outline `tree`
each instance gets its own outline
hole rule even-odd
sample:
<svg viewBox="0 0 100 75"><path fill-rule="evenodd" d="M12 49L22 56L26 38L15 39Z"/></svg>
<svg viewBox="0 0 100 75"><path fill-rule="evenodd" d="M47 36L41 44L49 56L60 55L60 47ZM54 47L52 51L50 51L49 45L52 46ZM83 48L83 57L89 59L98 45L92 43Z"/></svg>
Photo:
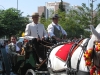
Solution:
<svg viewBox="0 0 100 75"><path fill-rule="evenodd" d="M40 18L40 22L45 25L43 26L46 28L47 28L51 21L49 20L51 19L46 19L44 14L43 12Z"/></svg>
<svg viewBox="0 0 100 75"><path fill-rule="evenodd" d="M61 12L65 12L65 8L63 4L63 1L61 0L61 2L59 4L59 9Z"/></svg>
<svg viewBox="0 0 100 75"><path fill-rule="evenodd" d="M96 24L97 26L100 22L100 16L99 18L100 14L100 2L97 6L97 7L94 11L93 20L93 24L96 28Z"/></svg>
<svg viewBox="0 0 100 75"><path fill-rule="evenodd" d="M4 10L0 10L0 31L2 34L0 36L3 36L5 32L4 30L5 28L4 24L2 24L3 18L4 18L3 13L4 15Z"/></svg>
<svg viewBox="0 0 100 75"><path fill-rule="evenodd" d="M1 36L4 36L5 35L9 37L9 36L14 35L20 36L21 34L25 29L25 26L27 22L28 24L28 19L26 17L22 17L22 12L14 8L10 8L6 10L1 10L0 14L1 12L2 14L1 13L0 15L2 18L0 21L0 25L2 28L0 31L1 32L2 32L2 35L0 35ZM3 29L4 30L2 30L2 29Z"/></svg>
<svg viewBox="0 0 100 75"><path fill-rule="evenodd" d="M66 30L68 34L68 38L72 38L77 37L75 38L80 38L80 35L84 34L84 27L83 29L82 25L79 24L77 19L77 15L74 14L74 10L73 13L71 10L69 14L67 14L66 23Z"/></svg>

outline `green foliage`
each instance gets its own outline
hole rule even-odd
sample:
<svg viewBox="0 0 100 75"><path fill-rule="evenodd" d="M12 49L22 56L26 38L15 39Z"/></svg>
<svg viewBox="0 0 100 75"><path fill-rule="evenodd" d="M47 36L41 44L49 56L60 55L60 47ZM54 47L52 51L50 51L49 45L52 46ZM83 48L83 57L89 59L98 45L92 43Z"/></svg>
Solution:
<svg viewBox="0 0 100 75"><path fill-rule="evenodd" d="M27 22L28 24L28 19L26 17L22 17L22 12L14 8L10 8L6 10L1 10L0 12L1 14L0 15L2 18L0 20L0 28L2 28L0 31L2 34L1 36L0 34L0 38L1 37L5 35L8 36L8 37L12 35L16 35L21 36L21 33L25 30L25 26Z"/></svg>
<svg viewBox="0 0 100 75"><path fill-rule="evenodd" d="M44 24L45 29L47 29L47 28L51 21L50 19L46 19L44 14L43 12L40 18L40 23Z"/></svg>

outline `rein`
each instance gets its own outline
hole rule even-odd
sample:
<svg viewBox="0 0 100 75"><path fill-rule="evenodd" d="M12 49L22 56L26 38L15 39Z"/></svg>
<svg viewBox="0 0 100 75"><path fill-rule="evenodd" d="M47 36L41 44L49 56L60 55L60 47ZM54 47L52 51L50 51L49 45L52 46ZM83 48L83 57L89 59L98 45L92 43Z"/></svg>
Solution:
<svg viewBox="0 0 100 75"><path fill-rule="evenodd" d="M51 43L44 40L42 40L44 43L53 45L55 43Z"/></svg>
<svg viewBox="0 0 100 75"><path fill-rule="evenodd" d="M55 44L48 42L44 40L42 40L39 44L45 47L50 48L52 48L50 47ZM44 45L44 43L45 43L45 44Z"/></svg>
<svg viewBox="0 0 100 75"><path fill-rule="evenodd" d="M75 45L72 46L74 47L71 52L71 56L72 56L76 49L80 46L83 41L84 40L79 40L79 43L75 42Z"/></svg>
<svg viewBox="0 0 100 75"><path fill-rule="evenodd" d="M40 43L41 45L45 47L50 48L52 46L43 45L45 44Z"/></svg>

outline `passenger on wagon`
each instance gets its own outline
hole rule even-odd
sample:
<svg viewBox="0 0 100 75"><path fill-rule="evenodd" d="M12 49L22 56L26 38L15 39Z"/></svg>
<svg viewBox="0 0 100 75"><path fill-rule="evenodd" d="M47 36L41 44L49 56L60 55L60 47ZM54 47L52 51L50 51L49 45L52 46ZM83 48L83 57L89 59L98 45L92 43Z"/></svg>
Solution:
<svg viewBox="0 0 100 75"><path fill-rule="evenodd" d="M47 29L49 36L53 39L54 39L59 42L60 41L63 39L66 39L67 35L66 31L61 27L62 26L58 24L59 18L61 18L57 15L59 14L54 14L51 19L52 19L52 23L50 25L49 24Z"/></svg>
<svg viewBox="0 0 100 75"><path fill-rule="evenodd" d="M13 35L12 35L10 39L11 43L9 44L8 45L9 50L8 53L16 54L20 54L21 53L22 43L21 42L17 42L17 37Z"/></svg>
<svg viewBox="0 0 100 75"><path fill-rule="evenodd" d="M11 43L9 44L8 45L8 58L12 58L11 61L14 66L16 64L18 55L20 55L21 54L22 42L17 42L17 37L13 35L12 35L10 39Z"/></svg>
<svg viewBox="0 0 100 75"><path fill-rule="evenodd" d="M42 24L38 22L39 20L39 15L37 12L33 13L32 18L33 22L26 25L25 34L25 38L30 39L28 40L32 40L32 45L33 43L36 49L37 54L38 56L39 50L38 51L39 46L39 42L40 44L41 40L45 40L48 36L43 24ZM38 59L37 62L38 63L39 63ZM40 59L40 56L39 57Z"/></svg>

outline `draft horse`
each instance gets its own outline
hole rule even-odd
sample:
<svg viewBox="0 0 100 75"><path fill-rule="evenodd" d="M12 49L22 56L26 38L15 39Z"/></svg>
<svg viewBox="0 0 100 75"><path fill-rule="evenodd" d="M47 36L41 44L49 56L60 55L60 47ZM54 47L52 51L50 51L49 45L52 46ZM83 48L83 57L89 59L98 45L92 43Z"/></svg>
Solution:
<svg viewBox="0 0 100 75"><path fill-rule="evenodd" d="M51 48L51 49L50 48L48 53L48 69L50 71L51 74L55 74L55 73L59 75L63 74L61 72L64 72L65 75L96 75L96 73L94 72L91 73L90 71L91 71L91 69L94 71L97 71L98 74L98 71L100 69L100 58L99 57L100 57L99 51L98 53L95 51L96 48L95 48L95 46L94 46L94 41L99 41L100 40L100 34L99 33L100 33L100 30L99 30L100 29L100 24L97 25L96 29L94 29L94 27L92 25L90 25L90 28L92 32L92 37L89 39L89 38L85 38L85 39L80 40L79 41L72 44L72 42L69 42L69 43L59 43ZM92 68L94 68L94 67L91 67L90 65L87 65L87 58L85 57L86 52L90 49L92 49L92 51L91 51L91 55L90 54L91 62L93 62L91 65L94 65L95 66L95 70L92 69ZM70 46L70 48L68 48ZM65 54L67 55L65 56ZM98 62L97 64L96 62ZM95 61L95 62L94 62ZM94 73L95 73L95 74ZM98 75L99 75L99 74Z"/></svg>

